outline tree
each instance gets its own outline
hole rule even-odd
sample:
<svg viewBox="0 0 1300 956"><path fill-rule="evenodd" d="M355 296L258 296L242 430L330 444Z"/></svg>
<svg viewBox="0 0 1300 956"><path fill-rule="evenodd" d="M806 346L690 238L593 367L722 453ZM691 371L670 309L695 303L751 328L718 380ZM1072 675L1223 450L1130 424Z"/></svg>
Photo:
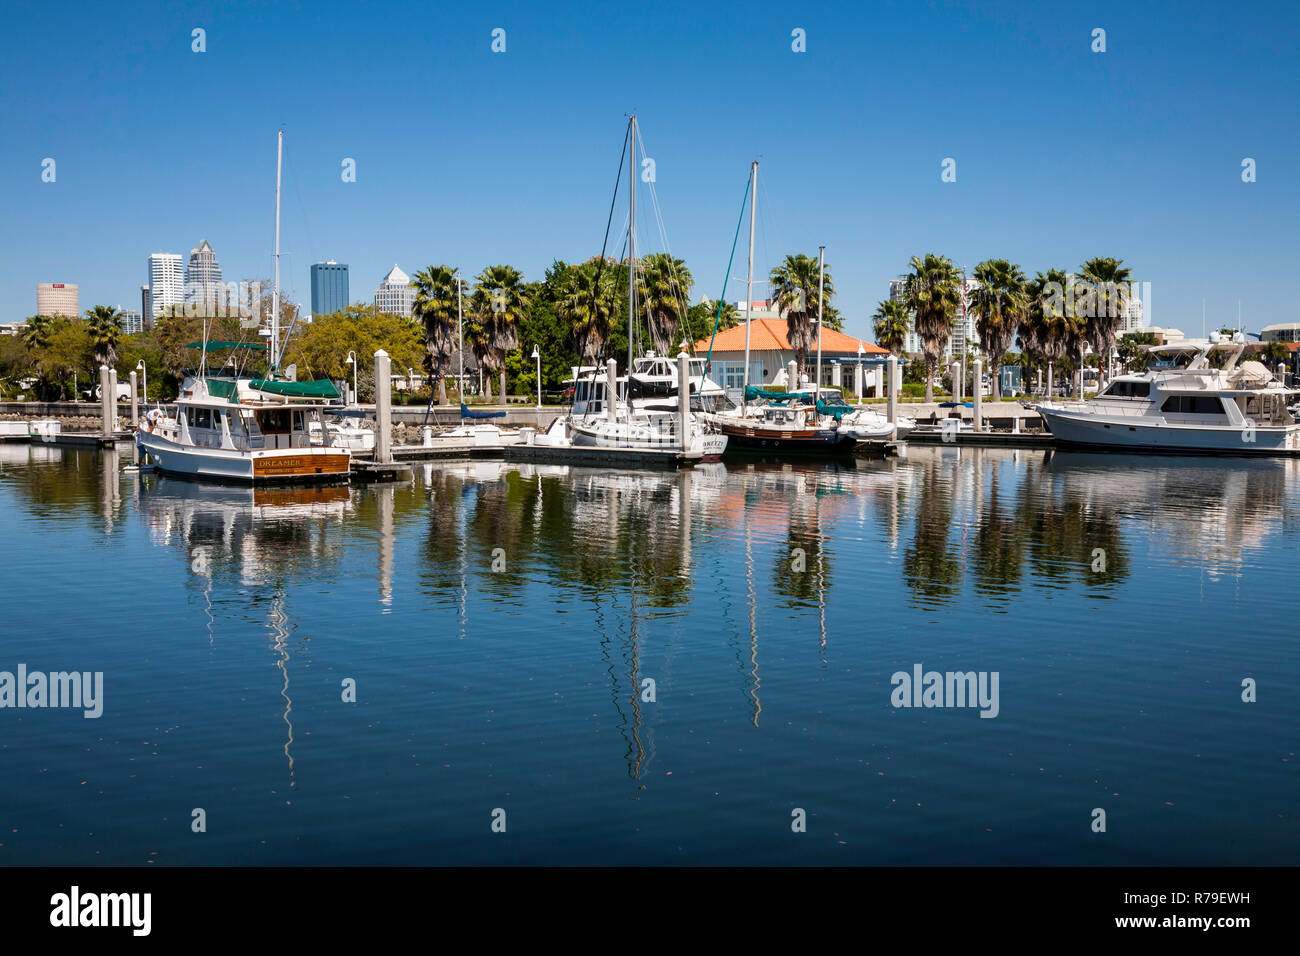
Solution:
<svg viewBox="0 0 1300 956"><path fill-rule="evenodd" d="M1127 371L1139 373L1146 371L1150 360L1150 353L1146 347L1157 343L1154 334L1133 332L1122 336L1117 343L1117 350L1120 362Z"/></svg>
<svg viewBox="0 0 1300 956"><path fill-rule="evenodd" d="M1084 337L1087 344L1091 345L1099 358L1110 355L1127 311L1131 271L1122 265L1122 260L1111 258L1092 258L1080 266L1080 281L1077 287L1081 294L1076 299L1077 312L1085 320ZM1106 364L1102 359L1098 368L1104 373Z"/></svg>
<svg viewBox="0 0 1300 956"><path fill-rule="evenodd" d="M973 276L980 284L971 292L969 308L976 314L976 327L983 347L992 364L989 370L993 385L993 401L1000 400L1000 375L992 363L1000 360L1014 339L1027 307L1024 275L1020 268L1004 259L989 259L976 265Z"/></svg>
<svg viewBox="0 0 1300 956"><path fill-rule="evenodd" d="M740 324L740 316L734 304L726 301L714 302L706 297L688 309L688 322L692 335L699 334L705 341L712 338L716 323L717 331L721 332Z"/></svg>
<svg viewBox="0 0 1300 956"><path fill-rule="evenodd" d="M914 329L920 340L926 368L926 402L932 402L935 370L950 335L961 296L959 287L960 275L953 263L945 257L927 253L924 257L913 257L910 262L911 272L906 278L903 301L914 318Z"/></svg>
<svg viewBox="0 0 1300 956"><path fill-rule="evenodd" d="M486 371L499 373L502 402L506 393L505 358L507 353L518 348L518 325L529 307L522 273L508 265L493 265L484 269L476 279L471 301L472 320L466 327L466 338L474 350L475 356ZM490 400L490 386L486 392Z"/></svg>
<svg viewBox="0 0 1300 956"><path fill-rule="evenodd" d="M578 351L580 364L597 365L611 336L613 321L617 310L618 292L617 274L610 263L593 259L576 266L568 267L559 281L558 315L569 324Z"/></svg>
<svg viewBox="0 0 1300 956"><path fill-rule="evenodd" d="M782 264L770 272L771 294L778 312L787 321L787 340L796 354L798 374L802 380L809 349L816 346L817 336L815 321L818 314L819 296L819 259L802 254L786 255ZM824 274L824 293L827 304L835 293L830 268L826 266Z"/></svg>
<svg viewBox="0 0 1300 956"><path fill-rule="evenodd" d="M901 356L906 335L909 330L909 316L905 304L899 299L889 299L880 301L873 316L876 343L897 356Z"/></svg>
<svg viewBox="0 0 1300 956"><path fill-rule="evenodd" d="M638 264L637 293L647 318L651 340L668 355L675 354L678 343L675 339L679 330L688 316L689 295L693 285L693 278L684 261L665 253L654 253L641 258Z"/></svg>
<svg viewBox="0 0 1300 956"><path fill-rule="evenodd" d="M368 383L373 386L373 354L381 348L387 352L394 368L405 369L421 364L426 354L421 326L412 318L380 312L372 304L350 306L340 312L314 316L312 322L292 344L286 354L286 361L299 366L301 376L351 381L354 371L348 361L349 352L353 353L357 361L356 376L359 390Z"/></svg>
<svg viewBox="0 0 1300 956"><path fill-rule="evenodd" d="M37 314L26 319L26 325L21 334L23 343L30 349L36 350L44 346L49 336L54 319L50 316Z"/></svg>
<svg viewBox="0 0 1300 956"><path fill-rule="evenodd" d="M422 328L425 348L424 369L436 381L439 404L446 405L445 369L451 356L457 348L458 277L455 268L445 265L431 265L413 275L410 284L415 291L412 309L413 316Z"/></svg>
<svg viewBox="0 0 1300 956"><path fill-rule="evenodd" d="M97 305L85 312L86 323L93 340L94 359L98 365L111 367L115 366L117 357L117 346L123 334L123 329L120 311L113 307Z"/></svg>
<svg viewBox="0 0 1300 956"><path fill-rule="evenodd" d="M1067 291L1072 280L1062 269L1050 269L1045 273L1040 272L1026 286L1027 297L1025 317L1020 326L1022 348L1047 364L1047 395L1052 396L1055 368L1069 351L1072 355L1076 345L1082 338L1082 324L1074 309L1075 299L1072 291Z"/></svg>

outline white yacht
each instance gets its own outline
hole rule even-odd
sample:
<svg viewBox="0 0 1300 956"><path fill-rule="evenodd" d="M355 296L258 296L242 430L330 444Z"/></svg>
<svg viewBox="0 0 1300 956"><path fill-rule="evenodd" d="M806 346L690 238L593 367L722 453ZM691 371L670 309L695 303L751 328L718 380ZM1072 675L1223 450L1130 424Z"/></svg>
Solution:
<svg viewBox="0 0 1300 956"><path fill-rule="evenodd" d="M1240 360L1246 346L1240 332L1228 339L1215 334L1204 344L1183 343L1149 347L1156 362L1146 373L1119 375L1094 399L1080 402L1045 402L1034 405L1054 437L1061 443L1139 451L1206 452L1241 455L1271 455L1300 451L1300 427L1286 406L1296 390L1285 388L1261 362Z"/></svg>

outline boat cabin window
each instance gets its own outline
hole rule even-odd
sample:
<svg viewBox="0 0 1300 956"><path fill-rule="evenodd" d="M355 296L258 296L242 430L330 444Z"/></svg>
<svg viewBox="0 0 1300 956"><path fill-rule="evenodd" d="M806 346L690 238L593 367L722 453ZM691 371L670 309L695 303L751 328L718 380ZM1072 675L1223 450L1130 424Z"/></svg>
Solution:
<svg viewBox="0 0 1300 956"><path fill-rule="evenodd" d="M259 423L262 432L266 434L288 433L290 429L290 409L271 409L259 411Z"/></svg>
<svg viewBox="0 0 1300 956"><path fill-rule="evenodd" d="M1223 410L1220 400L1217 396L1173 395L1166 399L1162 406L1162 411L1166 412L1186 414L1223 414Z"/></svg>
<svg viewBox="0 0 1300 956"><path fill-rule="evenodd" d="M191 427L200 428L209 428L213 427L212 416L212 410L208 408L196 407L189 408L189 423Z"/></svg>
<svg viewBox="0 0 1300 956"><path fill-rule="evenodd" d="M1104 397L1149 397L1150 386L1148 382L1115 381L1102 393Z"/></svg>

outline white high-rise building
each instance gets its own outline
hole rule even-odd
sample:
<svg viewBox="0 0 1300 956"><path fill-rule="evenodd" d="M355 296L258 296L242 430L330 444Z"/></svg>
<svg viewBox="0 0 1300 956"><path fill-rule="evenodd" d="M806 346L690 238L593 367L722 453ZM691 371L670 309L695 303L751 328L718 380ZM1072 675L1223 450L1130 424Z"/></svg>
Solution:
<svg viewBox="0 0 1300 956"><path fill-rule="evenodd" d="M75 318L79 317L79 286L74 283L37 283L37 315L43 315Z"/></svg>
<svg viewBox="0 0 1300 956"><path fill-rule="evenodd" d="M410 278L396 264L384 278L374 296L374 304L377 311L410 317L412 313L414 291L410 286Z"/></svg>
<svg viewBox="0 0 1300 956"><path fill-rule="evenodd" d="M954 319L953 328L945 348L945 360L960 356L963 332L967 341L978 348L979 338L975 323L975 317L966 308L972 291L980 285L977 279L967 277L965 281L965 295L959 304L957 314ZM909 311L908 318L908 327L903 342L903 352L909 354L919 354L922 350L920 336L915 332L914 318ZM889 288L889 299L894 300L903 300L907 281L905 275L890 281ZM968 349L968 359L972 355Z"/></svg>
<svg viewBox="0 0 1300 956"><path fill-rule="evenodd" d="M224 305L221 269L211 246L205 238L198 247L191 250L185 272L184 298L187 305L193 303L213 308Z"/></svg>
<svg viewBox="0 0 1300 956"><path fill-rule="evenodd" d="M128 335L138 334L144 331L142 315L139 311L131 310L122 310L119 305L118 309L120 320L124 333Z"/></svg>
<svg viewBox="0 0 1300 956"><path fill-rule="evenodd" d="M963 336L968 344L967 351L967 358L974 358L971 349L979 349L980 341L975 322L975 316L969 312L969 303L972 292L980 286L979 280L967 277L965 281L965 291L959 303L953 326L953 331L949 338L944 358L951 359L960 357L962 348Z"/></svg>
<svg viewBox="0 0 1300 956"><path fill-rule="evenodd" d="M184 304L184 293L181 254L163 253L150 254L148 261L148 269L150 293L149 315L144 318L148 324L152 325L158 316L165 313L170 307Z"/></svg>

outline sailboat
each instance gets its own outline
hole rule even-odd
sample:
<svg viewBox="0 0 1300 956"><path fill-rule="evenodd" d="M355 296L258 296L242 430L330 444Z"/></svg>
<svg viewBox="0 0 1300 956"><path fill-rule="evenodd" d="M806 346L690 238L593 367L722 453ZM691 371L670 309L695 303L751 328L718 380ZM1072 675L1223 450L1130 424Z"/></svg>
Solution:
<svg viewBox="0 0 1300 956"><path fill-rule="evenodd" d="M278 370L283 350L279 332L280 197L283 131L278 132L275 220L274 278L269 343L209 341L206 336L188 347L200 349L199 371L183 380L174 416L167 415L161 407L149 411L135 437L143 461L150 461L161 471L187 477L245 483L339 481L350 477L351 449L338 443L339 433L324 420L341 394L330 380L295 381ZM225 350L244 356L245 362L228 364L218 373L208 373L208 354ZM240 374L259 352L266 352L268 373L260 376Z"/></svg>
<svg viewBox="0 0 1300 956"><path fill-rule="evenodd" d="M856 435L839 429L836 420L824 421L815 389L805 392L795 383L790 383L785 392L768 391L750 383L750 358L751 312L753 296L753 265L757 194L758 161L751 162L750 188L749 249L745 307L744 399L737 413L722 412L707 417L728 439L728 451L734 453L764 453L847 454L852 452L857 442Z"/></svg>
<svg viewBox="0 0 1300 956"><path fill-rule="evenodd" d="M681 402L684 388L688 402L695 395L702 401L707 392L720 396L723 389L708 380L703 361L688 362L687 381L679 381L678 361L649 351L642 358L635 358L637 302L636 275L636 175L637 117L629 117L629 139L633 160L629 167L629 205L628 374L618 378L611 368L603 377L596 368L574 369L574 408L561 424L553 425L548 439L553 443L562 439L579 446L621 448L644 450L680 450L701 455L706 462L720 459L727 446L727 437L705 418L688 409L684 417L688 433L683 441Z"/></svg>

